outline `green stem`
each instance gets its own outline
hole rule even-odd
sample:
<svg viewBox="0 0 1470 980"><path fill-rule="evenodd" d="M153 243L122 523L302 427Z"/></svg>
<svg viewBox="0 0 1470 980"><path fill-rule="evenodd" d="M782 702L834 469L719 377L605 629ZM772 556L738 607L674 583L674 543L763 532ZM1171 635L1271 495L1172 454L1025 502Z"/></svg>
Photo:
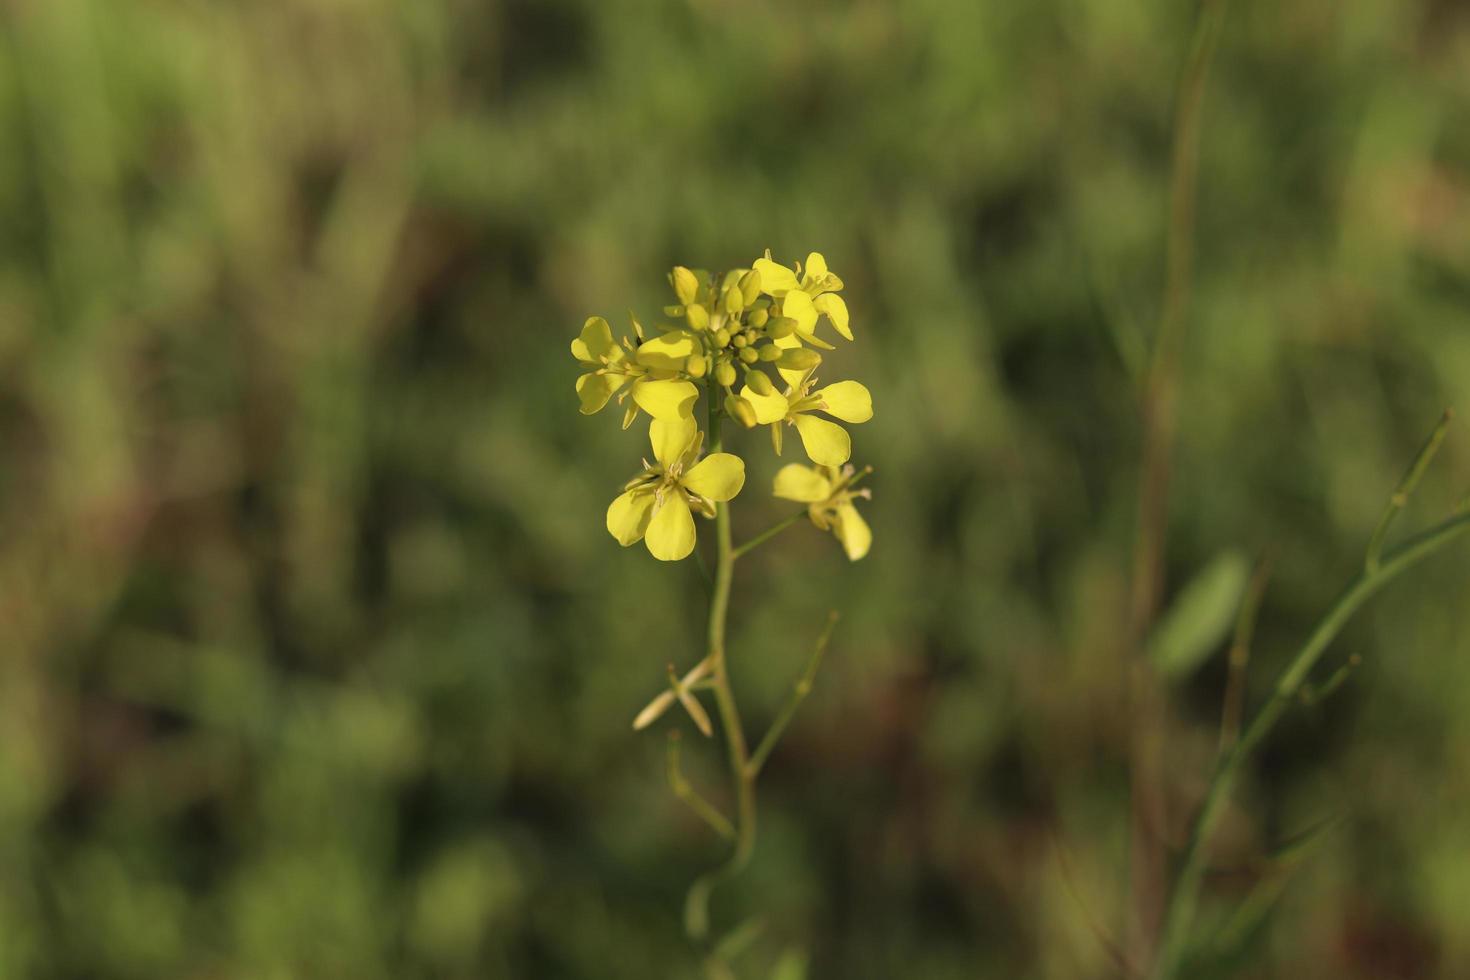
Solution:
<svg viewBox="0 0 1470 980"><path fill-rule="evenodd" d="M786 518L735 548L732 554L732 558L739 558L761 544L774 537L806 516L808 512L804 509Z"/></svg>
<svg viewBox="0 0 1470 980"><path fill-rule="evenodd" d="M728 503L716 503L716 554L714 586L712 590L707 641L711 663L713 691L725 735L736 807L734 851L725 863L698 878L690 889L685 906L685 929L692 939L703 939L709 932L709 896L715 886L742 871L749 861L756 838L755 781L749 767L749 754L738 711L729 680L726 658L726 622L735 555L732 545ZM712 386L709 395L709 452L719 452L722 448L721 418L717 399Z"/></svg>
<svg viewBox="0 0 1470 980"><path fill-rule="evenodd" d="M680 743L679 732L676 728L669 733L667 753L667 777L674 795L687 805L723 838L734 841L736 835L733 827L725 816L694 789L682 772L680 761Z"/></svg>
<svg viewBox="0 0 1470 980"><path fill-rule="evenodd" d="M828 621L817 641L803 673L795 683L789 696L749 760L748 767L751 779L757 778L766 760L775 747L788 724L812 688L816 674L831 635L840 615L833 609L829 614Z"/></svg>
<svg viewBox="0 0 1470 980"><path fill-rule="evenodd" d="M1298 692L1320 657L1351 616L1384 585L1470 529L1470 514L1459 514L1438 524L1383 556L1381 561L1359 573L1320 622L1279 679L1270 699L1262 706L1239 739L1219 761L1194 824L1165 914L1160 951L1151 975L1156 980L1172 980L1177 974L1197 904L1205 866L1205 850L1247 757L1269 733Z"/></svg>
<svg viewBox="0 0 1470 980"><path fill-rule="evenodd" d="M1453 412L1447 408L1391 496L1383 514L1370 539L1365 558L1365 565L1370 572L1376 569L1380 561L1381 550L1388 531L1394 520L1406 505L1428 465L1438 450L1446 434Z"/></svg>

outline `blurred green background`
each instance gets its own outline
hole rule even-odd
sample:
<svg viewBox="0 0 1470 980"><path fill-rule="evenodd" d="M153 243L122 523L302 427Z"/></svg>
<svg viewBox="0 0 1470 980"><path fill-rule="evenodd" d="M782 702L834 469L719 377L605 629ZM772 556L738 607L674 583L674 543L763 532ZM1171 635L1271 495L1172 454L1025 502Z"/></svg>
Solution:
<svg viewBox="0 0 1470 980"><path fill-rule="evenodd" d="M740 565L730 655L751 729L768 721L831 606L845 612L815 690L762 779L762 835L753 868L714 900L722 926L762 911L769 927L737 968L764 977L784 950L813 977L1110 977L1128 906L1127 582L1136 502L1139 376L1158 319L1173 92L1195 17L1192 3L1157 0L818 2L467 0L2 0L0 69L0 976L26 978L694 977L699 965L678 923L684 887L723 851L663 783L663 728L634 736L628 723L675 663L700 655L703 589L692 563L665 566L608 538L603 510L646 450L642 428L578 415L568 343L587 314L658 316L669 265L730 268L770 248L788 264L816 248L845 279L857 340L829 360L873 389L877 418L855 430L855 461L875 464L872 556L850 566L830 537L801 526ZM1348 577L1398 473L1443 405L1470 403L1470 11L1452 0L1234 2L1203 105L1196 288L1189 314L1167 562L1169 595L1221 555L1276 558L1251 667L1253 703ZM1389 589L1329 651L1324 673L1356 651L1365 664L1330 702L1289 714L1237 794L1206 881L1201 977L1470 977L1470 555L1460 546ZM1171 690L1164 737L1169 819L1159 845L1177 850L1214 752L1226 668L1215 651ZM1470 483L1470 433L1458 423L1404 524L1438 519ZM762 496L776 463L757 432L736 537L786 512ZM1262 856L1326 816L1344 820L1293 873ZM718 750L686 738L689 775L725 803ZM1218 931L1241 901L1286 883L1264 923Z"/></svg>

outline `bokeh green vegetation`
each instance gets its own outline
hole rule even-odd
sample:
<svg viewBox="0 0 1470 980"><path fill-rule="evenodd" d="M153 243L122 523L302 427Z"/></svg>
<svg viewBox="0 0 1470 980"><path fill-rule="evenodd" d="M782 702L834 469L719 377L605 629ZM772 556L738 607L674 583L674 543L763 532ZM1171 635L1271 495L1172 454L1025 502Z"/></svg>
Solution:
<svg viewBox="0 0 1470 980"><path fill-rule="evenodd" d="M820 977L1109 977L1127 926L1130 728L1124 633L1139 454L1138 386L1160 307L1172 94L1193 24L1192 4L1151 0L755 2L7 0L0 19L0 977L28 978L692 977L698 967L678 924L683 888L720 850L663 784L661 735L628 731L666 669L700 655L702 587L692 564L666 567L608 538L602 511L645 449L643 433L577 415L568 343L588 313L656 315L669 265L727 268L768 247L788 263L817 248L844 277L859 343L832 356L834 376L860 374L878 405L861 450L875 466L872 556L849 566L829 536L801 527L741 564L729 656L753 728L768 720L831 606L845 612L815 690L762 779L762 836L753 868L714 902L724 925L761 911L769 923L740 970ZM1208 566L1274 556L1251 665L1253 701L1348 577L1402 467L1444 404L1470 409L1470 20L1452 0L1232 3L1204 102L1195 285L1187 326L1167 556L1168 597ZM1460 547L1395 585L1351 625L1323 668L1360 653L1364 664L1330 701L1292 712L1246 778L1215 847L1200 924L1218 976L1370 978L1470 976L1470 556ZM1169 688L1161 846L1177 850L1213 757L1226 667L1217 651ZM1458 424L1403 523L1437 518L1470 483L1470 433ZM719 757L685 732L689 775L721 800ZM1341 818L1297 866L1267 855L1322 818ZM1269 916L1220 932L1232 909L1284 882ZM764 489L776 467L760 450L747 492ZM783 511L746 507L747 535Z"/></svg>

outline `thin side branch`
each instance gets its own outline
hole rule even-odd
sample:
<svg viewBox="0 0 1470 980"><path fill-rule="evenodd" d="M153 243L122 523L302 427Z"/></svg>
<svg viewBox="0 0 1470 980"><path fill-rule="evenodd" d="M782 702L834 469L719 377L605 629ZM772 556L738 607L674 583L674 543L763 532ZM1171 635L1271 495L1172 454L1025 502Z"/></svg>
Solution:
<svg viewBox="0 0 1470 980"><path fill-rule="evenodd" d="M731 556L733 560L738 558L785 530L807 515L808 510L804 509L782 520L734 549Z"/></svg>
<svg viewBox="0 0 1470 980"><path fill-rule="evenodd" d="M1257 564L1240 607L1228 656L1228 676L1221 721L1220 752L1224 754L1238 738L1244 703L1246 675L1256 620L1272 570L1272 559L1266 555Z"/></svg>
<svg viewBox="0 0 1470 980"><path fill-rule="evenodd" d="M714 805L709 802L691 785L683 774L680 759L680 734L677 729L669 733L667 745L667 775L672 792L724 839L734 840L736 833L732 824Z"/></svg>
<svg viewBox="0 0 1470 980"><path fill-rule="evenodd" d="M1384 541L1391 524L1408 503L1424 472L1440 447L1453 416L1452 410L1446 409L1435 427L1404 474L1392 495L1379 522L1370 539L1365 556L1365 568L1370 572L1377 570Z"/></svg>
<svg viewBox="0 0 1470 980"><path fill-rule="evenodd" d="M809 694L831 635L839 618L837 611L831 610L827 622L815 645L804 671L795 683L789 696L749 760L747 771L751 779L757 777L767 759L801 704Z"/></svg>
<svg viewBox="0 0 1470 980"><path fill-rule="evenodd" d="M1361 664L1363 659L1357 654L1353 654L1334 671L1322 685L1318 686L1304 684L1299 695L1301 702L1308 707L1312 707L1323 702L1332 696Z"/></svg>

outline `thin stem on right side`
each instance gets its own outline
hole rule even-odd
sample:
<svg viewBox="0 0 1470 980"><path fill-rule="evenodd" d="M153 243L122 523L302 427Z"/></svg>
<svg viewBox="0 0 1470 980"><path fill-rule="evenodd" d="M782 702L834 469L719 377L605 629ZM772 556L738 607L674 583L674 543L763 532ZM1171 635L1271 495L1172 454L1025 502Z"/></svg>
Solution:
<svg viewBox="0 0 1470 980"><path fill-rule="evenodd" d="M1470 530L1470 514L1461 513L1445 520L1384 555L1372 568L1365 567L1344 591L1281 675L1269 700L1260 708L1247 728L1218 763L1200 809L1194 821L1184 855L1166 911L1159 950L1151 975L1154 980L1173 980L1177 975L1194 915L1205 868L1206 848L1246 759L1264 739L1296 696L1318 660L1352 615L1384 585Z"/></svg>

